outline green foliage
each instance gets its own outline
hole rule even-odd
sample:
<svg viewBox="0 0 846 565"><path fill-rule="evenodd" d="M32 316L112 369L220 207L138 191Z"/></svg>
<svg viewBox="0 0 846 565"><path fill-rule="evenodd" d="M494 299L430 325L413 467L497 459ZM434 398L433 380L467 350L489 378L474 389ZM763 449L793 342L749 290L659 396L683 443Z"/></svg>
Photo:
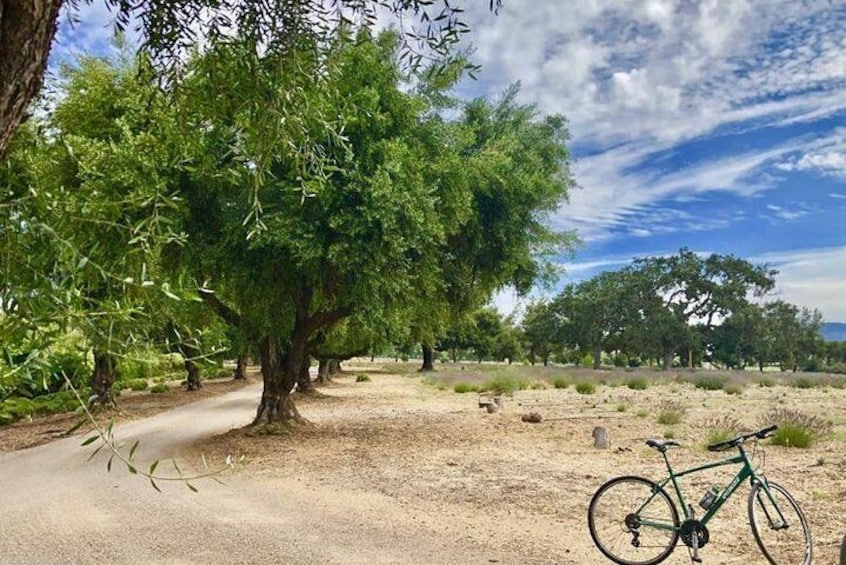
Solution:
<svg viewBox="0 0 846 565"><path fill-rule="evenodd" d="M134 391L143 391L147 389L149 385L148 379L144 378L137 378L124 381L119 381L118 384L121 385L121 388L128 388Z"/></svg>
<svg viewBox="0 0 846 565"><path fill-rule="evenodd" d="M646 390L649 386L649 382L645 378L637 377L626 380L626 384L630 390Z"/></svg>
<svg viewBox="0 0 846 565"><path fill-rule="evenodd" d="M516 391L529 389L531 385L529 381L506 374L500 374L484 383L479 390L483 392L490 392L496 394L512 395Z"/></svg>
<svg viewBox="0 0 846 565"><path fill-rule="evenodd" d="M673 439L677 436L675 430L671 429L666 429L663 433L663 438L666 439Z"/></svg>
<svg viewBox="0 0 846 565"><path fill-rule="evenodd" d="M591 395L595 393L596 389L595 383L584 381L576 384L575 387L576 392L583 395Z"/></svg>
<svg viewBox="0 0 846 565"><path fill-rule="evenodd" d="M790 385L795 388L800 389L809 389L814 388L820 385L821 381L807 377L799 377L795 379L790 381Z"/></svg>
<svg viewBox="0 0 846 565"><path fill-rule="evenodd" d="M478 385L467 383L456 383L454 386L454 392L459 393L479 392L480 388Z"/></svg>
<svg viewBox="0 0 846 565"><path fill-rule="evenodd" d="M682 422L687 410L685 406L682 403L674 401L664 401L660 407L657 418L657 423L664 425L676 425Z"/></svg>
<svg viewBox="0 0 846 565"><path fill-rule="evenodd" d="M729 415L724 414L719 416L712 417L701 423L698 427L704 431L707 445L719 443L732 439L738 435L743 428L742 424L735 418Z"/></svg>
<svg viewBox="0 0 846 565"><path fill-rule="evenodd" d="M355 381L357 383L368 382L372 381L369 375L365 374L358 374Z"/></svg>
<svg viewBox="0 0 846 565"><path fill-rule="evenodd" d="M727 381L728 380L724 377L713 375L701 375L694 377L691 381L695 388L705 390L711 391L722 390Z"/></svg>
<svg viewBox="0 0 846 565"><path fill-rule="evenodd" d="M802 448L808 447L831 432L831 423L816 416L804 413L794 409L781 407L775 407L765 414L762 420L764 426L775 425L779 427L770 438L774 445Z"/></svg>
<svg viewBox="0 0 846 565"><path fill-rule="evenodd" d="M731 395L741 395L744 389L742 384L738 383L731 383L727 382L723 387L724 393Z"/></svg>
<svg viewBox="0 0 846 565"><path fill-rule="evenodd" d="M641 408L637 410L636 415L639 418L643 418L648 417L649 413L646 409L642 408Z"/></svg>
<svg viewBox="0 0 846 565"><path fill-rule="evenodd" d="M775 386L775 382L771 378L767 377L761 377L757 380L757 384L759 387L766 388L771 388Z"/></svg>
<svg viewBox="0 0 846 565"><path fill-rule="evenodd" d="M616 411L622 413L622 412L626 412L628 409L628 405L624 403L621 403L616 406Z"/></svg>
<svg viewBox="0 0 846 565"><path fill-rule="evenodd" d="M164 383L159 383L157 384L156 384L150 388L150 392L156 394L165 393L169 391L169 387Z"/></svg>
<svg viewBox="0 0 846 565"><path fill-rule="evenodd" d="M565 389L569 387L570 383L568 380L562 377L555 377L552 382L554 388L559 389Z"/></svg>

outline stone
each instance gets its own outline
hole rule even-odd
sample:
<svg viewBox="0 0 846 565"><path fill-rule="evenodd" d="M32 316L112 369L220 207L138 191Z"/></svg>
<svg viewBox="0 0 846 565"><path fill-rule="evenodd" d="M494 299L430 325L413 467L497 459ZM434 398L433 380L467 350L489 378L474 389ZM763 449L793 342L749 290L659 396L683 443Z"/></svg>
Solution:
<svg viewBox="0 0 846 565"><path fill-rule="evenodd" d="M607 430L603 427L595 427L592 432L592 436L594 440L593 447L599 449L606 449L610 448L610 441Z"/></svg>

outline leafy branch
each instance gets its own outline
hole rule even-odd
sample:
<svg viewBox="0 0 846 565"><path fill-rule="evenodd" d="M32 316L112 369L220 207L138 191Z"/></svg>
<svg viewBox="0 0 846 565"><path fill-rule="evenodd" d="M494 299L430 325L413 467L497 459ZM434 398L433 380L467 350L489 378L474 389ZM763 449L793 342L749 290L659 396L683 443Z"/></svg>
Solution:
<svg viewBox="0 0 846 565"><path fill-rule="evenodd" d="M205 457L201 454L204 472L188 475L180 468L175 458L170 460L176 475L164 475L156 473L161 460L153 460L147 471L137 466L134 457L141 440L135 440L127 455L120 450L125 446L117 442L113 433L114 419L105 428L95 418L89 408L97 395L91 396L88 401L84 401L66 375L65 382L76 398L85 417L65 433L69 435L80 428L88 421L93 428L94 434L82 441L80 446L88 446L100 440L100 443L87 459L89 461L104 449L111 454L106 464L107 472L110 472L115 459L125 465L129 473L149 480L151 485L157 492L161 492L157 482L183 482L193 492L199 491L191 482L209 478L220 484L224 484L217 477L225 471L234 467L235 463L229 454L226 458L224 466L216 469L211 469Z"/></svg>

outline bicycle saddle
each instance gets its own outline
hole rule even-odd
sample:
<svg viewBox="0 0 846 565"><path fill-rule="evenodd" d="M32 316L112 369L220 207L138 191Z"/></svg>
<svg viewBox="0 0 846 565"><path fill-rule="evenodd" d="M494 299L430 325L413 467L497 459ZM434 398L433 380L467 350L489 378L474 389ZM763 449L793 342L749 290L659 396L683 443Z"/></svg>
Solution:
<svg viewBox="0 0 846 565"><path fill-rule="evenodd" d="M682 447L678 442L672 440L664 441L651 439L646 441L646 445L657 450L662 453L664 453L668 447Z"/></svg>

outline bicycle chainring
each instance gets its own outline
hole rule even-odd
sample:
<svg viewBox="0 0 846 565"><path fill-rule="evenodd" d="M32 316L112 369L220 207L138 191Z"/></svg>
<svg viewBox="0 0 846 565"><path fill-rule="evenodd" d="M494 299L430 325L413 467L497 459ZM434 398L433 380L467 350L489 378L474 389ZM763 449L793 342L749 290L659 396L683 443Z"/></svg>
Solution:
<svg viewBox="0 0 846 565"><path fill-rule="evenodd" d="M693 547L694 537L695 535L698 542L696 547L702 548L709 542L709 533L707 528L699 520L689 519L682 523L680 529L680 535L684 544L689 547Z"/></svg>

